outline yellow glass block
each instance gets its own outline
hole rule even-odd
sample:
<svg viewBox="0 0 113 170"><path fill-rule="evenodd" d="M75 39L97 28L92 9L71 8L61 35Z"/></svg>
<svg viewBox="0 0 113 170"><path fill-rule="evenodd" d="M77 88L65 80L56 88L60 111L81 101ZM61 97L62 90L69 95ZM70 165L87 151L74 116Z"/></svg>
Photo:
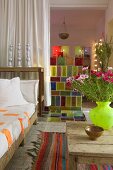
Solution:
<svg viewBox="0 0 113 170"><path fill-rule="evenodd" d="M56 85L56 90L65 90L65 83L63 82L57 82Z"/></svg>
<svg viewBox="0 0 113 170"><path fill-rule="evenodd" d="M61 69L61 75L62 77L66 77L67 75L67 66L62 66Z"/></svg>
<svg viewBox="0 0 113 170"><path fill-rule="evenodd" d="M56 66L52 66L50 67L51 73L50 71L51 77L53 77L57 76L57 67Z"/></svg>
<svg viewBox="0 0 113 170"><path fill-rule="evenodd" d="M70 107L72 102L72 98L70 97L66 97L66 105L64 106L68 107L69 106Z"/></svg>
<svg viewBox="0 0 113 170"><path fill-rule="evenodd" d="M63 57L65 57L69 56L69 46L61 46L61 50L63 53Z"/></svg>
<svg viewBox="0 0 113 170"><path fill-rule="evenodd" d="M75 46L75 56L81 56L83 53L83 48L80 46Z"/></svg>

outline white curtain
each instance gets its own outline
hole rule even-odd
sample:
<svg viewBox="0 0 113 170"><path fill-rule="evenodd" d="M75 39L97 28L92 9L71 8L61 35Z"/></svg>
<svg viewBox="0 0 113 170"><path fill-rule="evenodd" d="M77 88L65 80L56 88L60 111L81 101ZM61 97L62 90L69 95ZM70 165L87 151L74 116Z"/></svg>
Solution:
<svg viewBox="0 0 113 170"><path fill-rule="evenodd" d="M47 106L51 105L50 82L50 66L50 37L49 39L50 33L50 29L49 25L50 21L49 19L50 17L49 10L50 12L49 4L49 0L0 0L0 66L40 66L44 67L44 72L45 72L44 76L45 80L45 105Z"/></svg>

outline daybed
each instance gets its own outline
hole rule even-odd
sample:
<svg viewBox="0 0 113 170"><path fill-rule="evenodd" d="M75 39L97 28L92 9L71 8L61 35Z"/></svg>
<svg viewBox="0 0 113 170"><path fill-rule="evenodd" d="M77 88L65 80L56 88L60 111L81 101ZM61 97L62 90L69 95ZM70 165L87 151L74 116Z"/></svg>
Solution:
<svg viewBox="0 0 113 170"><path fill-rule="evenodd" d="M9 161L12 157L15 151L24 140L26 135L29 131L33 123L36 123L37 119L37 115L41 117L43 104L44 85L43 68L39 67L21 68L11 68L5 67L7 68L0 68L0 170L2 170L5 168ZM27 78L29 80L26 80L26 76ZM24 78L24 80L20 79ZM29 79L31 78L32 80Z"/></svg>

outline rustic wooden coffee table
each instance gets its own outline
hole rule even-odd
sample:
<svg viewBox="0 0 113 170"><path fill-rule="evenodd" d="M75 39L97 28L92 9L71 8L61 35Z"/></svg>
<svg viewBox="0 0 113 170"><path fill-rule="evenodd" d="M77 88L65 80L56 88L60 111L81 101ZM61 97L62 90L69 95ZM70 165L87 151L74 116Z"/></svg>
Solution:
<svg viewBox="0 0 113 170"><path fill-rule="evenodd" d="M104 164L113 165L113 129L108 131L104 131L104 134L96 140L94 141L90 140L86 133L84 129L87 125L87 122L67 122L66 125L66 130L68 143L69 157L69 170L77 170L77 165L80 163L84 163L82 164L88 163L86 164L94 163L100 165Z"/></svg>

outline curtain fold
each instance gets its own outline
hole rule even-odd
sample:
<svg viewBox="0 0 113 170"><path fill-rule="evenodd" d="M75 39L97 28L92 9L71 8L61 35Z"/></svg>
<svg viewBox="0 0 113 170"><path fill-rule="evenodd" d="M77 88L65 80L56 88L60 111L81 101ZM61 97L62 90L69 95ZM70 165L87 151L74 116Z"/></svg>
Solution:
<svg viewBox="0 0 113 170"><path fill-rule="evenodd" d="M45 92L44 90L45 98L45 105L47 106L51 105L50 74L50 25L49 27L50 19L50 13L49 0L0 0L0 54L0 66L16 66L20 67L25 66L40 66L44 67L44 76Z"/></svg>

